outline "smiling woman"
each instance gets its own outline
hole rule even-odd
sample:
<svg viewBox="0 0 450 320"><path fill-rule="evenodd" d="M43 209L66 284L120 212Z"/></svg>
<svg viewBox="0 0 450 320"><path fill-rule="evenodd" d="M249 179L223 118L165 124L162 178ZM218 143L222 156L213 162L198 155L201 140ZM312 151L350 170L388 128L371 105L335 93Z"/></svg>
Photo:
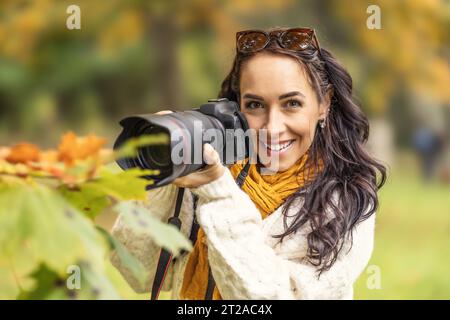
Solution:
<svg viewBox="0 0 450 320"><path fill-rule="evenodd" d="M247 162L234 164L229 170L221 165L213 149L205 148L204 157L210 165L208 169L184 177L173 185L150 191L151 211L162 220L167 220L173 209L178 187L189 186L184 195L179 217L183 222L181 230L186 236L194 235L194 249L190 254L179 257L167 272L169 279L163 288L172 290L172 297L176 299L351 299L353 295L353 284L369 261L373 249L375 214L378 204L377 192L386 179L385 169L364 150L369 128L367 118L352 99L352 78L327 49L320 48L313 29L304 28L274 29L269 32L252 30L239 32L237 36L237 52L231 71L223 81L219 97L237 101L251 129L265 132L266 136L258 134L254 145L258 156L257 163ZM116 254L112 261L137 291L150 291L160 249L150 238L132 234L119 218L113 232L143 263L149 271L145 283L139 284L130 271L123 267ZM241 176L246 177L241 190L234 180ZM266 168L272 174L264 174Z"/></svg>
<svg viewBox="0 0 450 320"><path fill-rule="evenodd" d="M322 272L329 269L336 260L342 244L341 240L351 233L356 224L374 214L378 205L377 190L384 184L386 177L386 170L384 166L371 157L363 147L368 138L369 126L367 118L352 97L352 78L327 49L320 48L313 29L304 29L308 37L296 36L288 37L292 29L274 29L267 33L263 33L274 41L260 42L261 32L243 32L244 35L237 39L237 55L231 71L223 82L219 96L238 101L252 128L267 128L269 133L296 141L297 147L291 149L285 161L280 160L283 169L290 166L303 155L309 155L305 167L314 168L322 173L307 187L302 188L288 198L285 204L285 213L292 204L294 199L300 197L306 201L282 237L292 233L309 222L313 230L308 236L308 260L319 267ZM282 103L280 94L289 91L300 91L302 99L295 103L296 107ZM323 214L331 203L336 218L328 222ZM243 50L239 45L244 42L254 45L254 50ZM252 109L255 92L258 96L258 109ZM299 40L298 47L287 47L285 43L294 44ZM337 195L337 204L332 204L331 199ZM381 174L377 183L377 173Z"/></svg>

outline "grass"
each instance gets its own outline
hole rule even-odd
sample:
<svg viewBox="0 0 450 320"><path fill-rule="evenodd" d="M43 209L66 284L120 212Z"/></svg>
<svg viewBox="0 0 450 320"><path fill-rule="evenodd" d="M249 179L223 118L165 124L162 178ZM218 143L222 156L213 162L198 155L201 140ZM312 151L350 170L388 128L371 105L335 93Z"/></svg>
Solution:
<svg viewBox="0 0 450 320"><path fill-rule="evenodd" d="M406 164L402 169L398 169L390 173L389 181L380 192L380 207L377 214L375 245L374 251L369 265L377 265L380 271L381 288L370 289L367 283L371 281L372 272L368 268L359 278L355 286L355 299L450 299L450 278L448 274L450 270L450 186L435 182L426 183L422 182L414 166Z"/></svg>

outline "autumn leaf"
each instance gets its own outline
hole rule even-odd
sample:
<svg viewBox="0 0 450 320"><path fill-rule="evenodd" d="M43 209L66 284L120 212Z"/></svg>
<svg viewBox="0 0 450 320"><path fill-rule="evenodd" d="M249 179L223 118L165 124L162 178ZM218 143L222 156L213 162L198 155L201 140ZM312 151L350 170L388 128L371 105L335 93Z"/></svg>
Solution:
<svg viewBox="0 0 450 320"><path fill-rule="evenodd" d="M14 163L24 163L24 164L35 161L39 161L40 152L39 148L33 144L23 142L25 143L20 143L15 145L10 149L9 153L5 158L7 162Z"/></svg>
<svg viewBox="0 0 450 320"><path fill-rule="evenodd" d="M40 164L41 163L53 163L58 162L59 158L59 155L58 151L54 150L47 150L45 151L41 151L39 159Z"/></svg>
<svg viewBox="0 0 450 320"><path fill-rule="evenodd" d="M141 136L126 142L119 150L102 149L105 140L96 136L78 137L71 131L63 136L58 148L44 151L29 143L22 143L11 147L0 147L0 225L2 229L0 236L0 299L118 299L117 292L109 278L105 273L104 259L112 249L139 282L145 282L146 268L131 253L128 248L103 230L94 225L95 217L114 205L114 210L125 216L124 220L134 232L149 234L156 244L169 250L176 256L184 249L192 250L191 244L177 229L151 217L146 209L153 204L147 202L147 188L154 182L151 177L158 175L158 170L142 169L138 167L122 170L116 162L119 158L136 156L138 149L146 145L168 143L167 136ZM79 268L81 289L67 291L68 267Z"/></svg>
<svg viewBox="0 0 450 320"><path fill-rule="evenodd" d="M63 161L66 165L70 166L74 164L76 160L84 160L90 157L98 157L102 147L107 141L92 134L85 137L78 137L72 132L68 132L62 137L61 142L58 148L59 155L58 156L58 160Z"/></svg>

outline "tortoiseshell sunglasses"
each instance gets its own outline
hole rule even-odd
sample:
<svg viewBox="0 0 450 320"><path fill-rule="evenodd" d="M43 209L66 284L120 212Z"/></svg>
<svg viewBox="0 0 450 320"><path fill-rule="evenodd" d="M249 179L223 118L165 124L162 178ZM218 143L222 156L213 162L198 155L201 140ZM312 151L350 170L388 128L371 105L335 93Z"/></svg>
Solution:
<svg viewBox="0 0 450 320"><path fill-rule="evenodd" d="M294 51L302 51L306 49L311 45L321 54L319 42L318 41L314 29L308 28L292 28L282 31L273 31L269 33L261 30L250 30L240 31L236 33L236 48L239 53L253 53L264 49L270 42L271 38L275 38L281 47Z"/></svg>

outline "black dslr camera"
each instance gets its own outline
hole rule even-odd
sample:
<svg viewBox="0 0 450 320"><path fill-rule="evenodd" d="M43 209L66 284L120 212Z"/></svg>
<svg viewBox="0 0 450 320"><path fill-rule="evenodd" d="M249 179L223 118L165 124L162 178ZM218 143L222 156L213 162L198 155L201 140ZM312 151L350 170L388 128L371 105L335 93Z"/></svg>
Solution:
<svg viewBox="0 0 450 320"><path fill-rule="evenodd" d="M139 148L137 156L133 158L123 158L116 161L123 170L135 167L146 169L160 170L158 175L144 177L153 180L154 184L148 186L147 190L168 184L177 178L199 170L205 166L202 150L205 143L210 143L219 154L222 163L231 164L248 157L250 150L250 138L247 133L248 125L244 116L239 110L238 104L225 98L211 99L197 109L183 112L176 112L163 115L147 114L128 117L120 121L123 130L114 144L114 149L119 148L127 139L143 135L162 134L167 136L169 144L165 145L150 145Z"/></svg>

